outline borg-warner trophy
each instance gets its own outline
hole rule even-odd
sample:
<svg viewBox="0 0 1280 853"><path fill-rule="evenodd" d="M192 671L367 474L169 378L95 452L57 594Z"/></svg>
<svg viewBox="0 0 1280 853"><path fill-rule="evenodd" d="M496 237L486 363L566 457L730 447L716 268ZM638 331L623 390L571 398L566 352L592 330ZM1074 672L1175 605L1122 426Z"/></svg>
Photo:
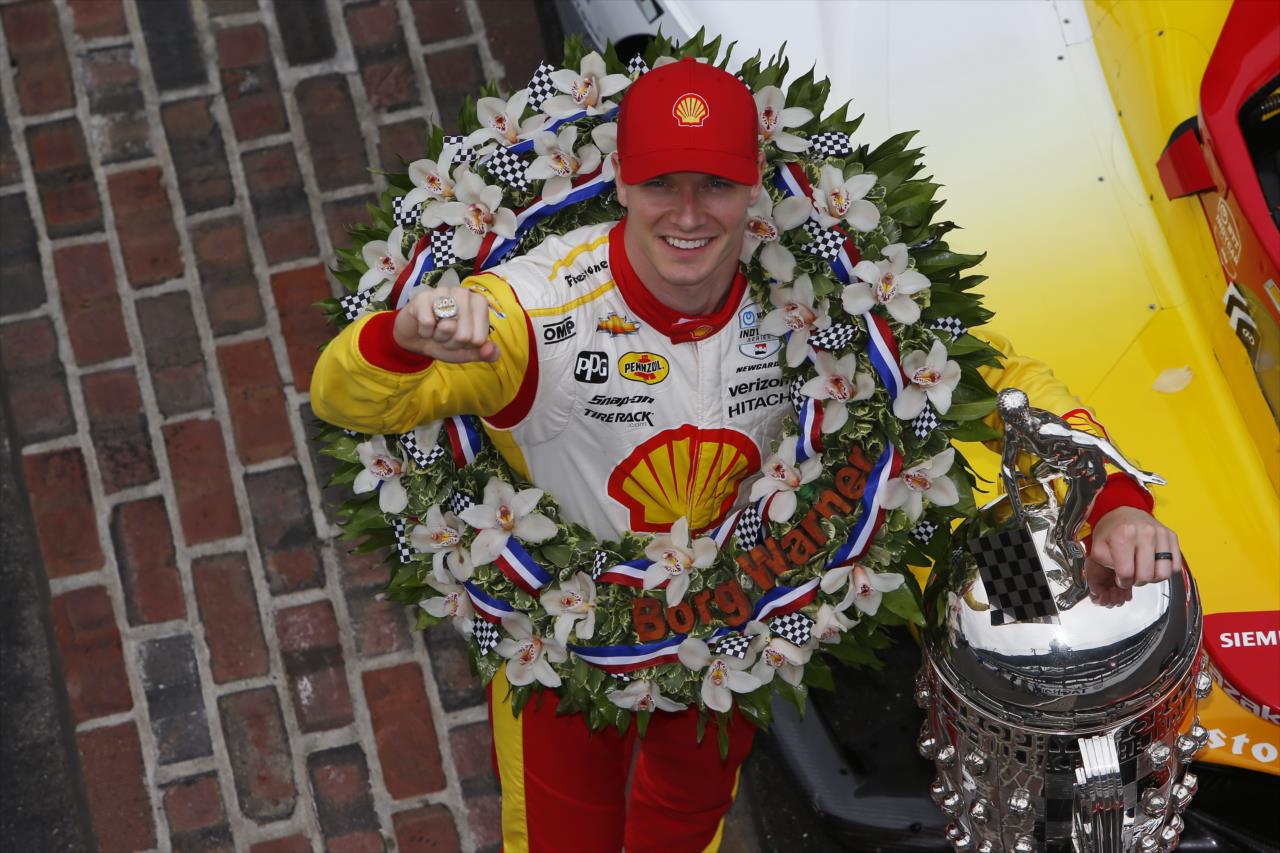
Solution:
<svg viewBox="0 0 1280 853"><path fill-rule="evenodd" d="M1196 790L1196 779L1186 766L1209 737L1196 718L1197 703L1211 688L1201 649L1201 609L1193 580L1179 571L1168 580L1133 588L1130 599L1107 607L1089 596L1083 548L1075 538L1106 478L1106 461L1145 484L1165 481L1130 464L1107 440L1076 430L1051 413L1030 407L1023 391L1007 389L997 400L1005 425L1002 476L1007 492L957 528L949 561L937 565L926 589L925 664L917 680L917 702L929 712L917 746L939 769L930 794L951 819L946 835L957 851L1032 853L1122 853L1175 850L1183 828L1182 813ZM1038 459L1024 476L1017 465L1023 453Z"/></svg>

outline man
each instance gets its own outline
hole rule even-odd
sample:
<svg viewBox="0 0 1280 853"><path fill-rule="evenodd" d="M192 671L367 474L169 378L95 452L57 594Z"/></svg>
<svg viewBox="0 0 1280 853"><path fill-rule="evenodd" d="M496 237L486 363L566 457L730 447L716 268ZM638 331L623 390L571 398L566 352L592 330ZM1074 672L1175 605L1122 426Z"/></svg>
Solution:
<svg viewBox="0 0 1280 853"><path fill-rule="evenodd" d="M369 433L391 433L454 414L480 414L492 441L512 467L556 498L564 515L603 539L617 539L624 531L661 532L685 516L692 530L707 529L747 493L742 484L758 470L786 409L777 340L758 331L762 306L753 304L738 264L748 209L760 193L764 159L757 142L757 110L750 92L729 74L691 59L651 70L632 85L622 101L614 166L625 219L550 238L527 255L468 279L462 288L420 293L400 311L378 313L353 323L325 350L312 383L313 406L323 419ZM729 757L721 761L715 736L696 741L696 711L655 714L642 741L612 730L591 735L578 715L557 716L549 696L528 705L517 720L507 705L505 675L500 673L490 691L490 713L503 796L504 847L508 850L692 851L715 847L754 729L738 716L729 730ZM1122 587L1167 578L1176 562L1152 558L1156 552L1176 552L1176 537L1150 516L1147 493L1122 478L1103 491L1095 506L1093 555L1114 568L1107 580ZM1079 405L1045 367L1012 355L987 381L1024 388L1037 406L1062 414ZM633 746L639 752L630 791L627 784Z"/></svg>

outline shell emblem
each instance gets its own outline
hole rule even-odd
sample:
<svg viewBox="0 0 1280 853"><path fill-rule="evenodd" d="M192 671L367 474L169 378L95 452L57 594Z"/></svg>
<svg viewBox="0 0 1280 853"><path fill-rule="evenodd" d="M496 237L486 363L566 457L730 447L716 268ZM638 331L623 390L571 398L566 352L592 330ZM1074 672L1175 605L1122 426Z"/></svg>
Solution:
<svg viewBox="0 0 1280 853"><path fill-rule="evenodd" d="M607 494L628 509L630 529L650 533L665 531L682 516L688 516L691 530L698 531L711 526L733 506L742 481L760 469L760 455L755 443L742 433L731 429L701 429L688 424L657 434L636 447L610 474Z"/></svg>
<svg viewBox="0 0 1280 853"><path fill-rule="evenodd" d="M702 127L709 114L709 107L706 101L701 95L694 93L688 93L678 97L673 106L673 115L681 127Z"/></svg>

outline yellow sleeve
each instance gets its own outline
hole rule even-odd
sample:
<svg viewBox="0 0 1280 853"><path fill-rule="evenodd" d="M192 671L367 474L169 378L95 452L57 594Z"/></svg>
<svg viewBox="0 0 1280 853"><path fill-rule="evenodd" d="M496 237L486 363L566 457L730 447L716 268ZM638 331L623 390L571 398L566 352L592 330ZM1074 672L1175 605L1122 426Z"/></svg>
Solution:
<svg viewBox="0 0 1280 853"><path fill-rule="evenodd" d="M444 363L400 349L392 335L395 311L377 312L351 323L323 350L314 372L310 390L313 409L319 418L342 427L370 434L407 432L418 425L450 416L468 414L490 417L532 394L536 375L530 375L530 322L509 284L497 275L487 273L465 279L462 286L485 295L490 304L490 339L498 345L499 356L496 362Z"/></svg>

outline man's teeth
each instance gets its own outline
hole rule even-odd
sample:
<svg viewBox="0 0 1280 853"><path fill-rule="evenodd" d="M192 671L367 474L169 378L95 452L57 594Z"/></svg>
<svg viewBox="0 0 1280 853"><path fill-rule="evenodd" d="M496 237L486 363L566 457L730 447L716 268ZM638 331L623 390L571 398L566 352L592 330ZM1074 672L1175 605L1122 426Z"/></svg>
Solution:
<svg viewBox="0 0 1280 853"><path fill-rule="evenodd" d="M702 247L708 243L710 239L690 240L683 240L671 237L665 237L666 242L676 248L681 249L694 249Z"/></svg>

